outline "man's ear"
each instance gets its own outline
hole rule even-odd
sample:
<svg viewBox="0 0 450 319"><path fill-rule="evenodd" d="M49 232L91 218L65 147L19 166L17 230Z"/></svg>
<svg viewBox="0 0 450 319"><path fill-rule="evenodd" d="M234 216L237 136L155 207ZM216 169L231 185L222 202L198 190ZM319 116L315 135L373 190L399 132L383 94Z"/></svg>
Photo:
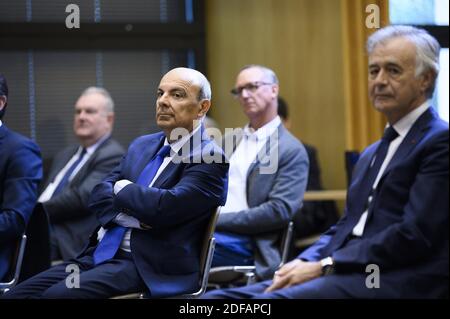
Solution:
<svg viewBox="0 0 450 319"><path fill-rule="evenodd" d="M278 84L273 84L272 89L272 93L275 98L278 98L279 92L279 88Z"/></svg>
<svg viewBox="0 0 450 319"><path fill-rule="evenodd" d="M110 125L113 126L115 118L115 113L111 112L107 114L107 120Z"/></svg>
<svg viewBox="0 0 450 319"><path fill-rule="evenodd" d="M203 99L200 103L200 109L198 114L198 118L202 117L202 116L206 115L206 114L209 110L211 105L211 101L207 99Z"/></svg>
<svg viewBox="0 0 450 319"><path fill-rule="evenodd" d="M7 100L6 96L2 95L0 97L0 111L3 110L4 106L5 107Z"/></svg>
<svg viewBox="0 0 450 319"><path fill-rule="evenodd" d="M425 94L426 94L426 91L431 87L433 82L434 82L436 77L435 73L431 71L426 71L428 72L424 72L420 75L422 79L420 86L421 91Z"/></svg>

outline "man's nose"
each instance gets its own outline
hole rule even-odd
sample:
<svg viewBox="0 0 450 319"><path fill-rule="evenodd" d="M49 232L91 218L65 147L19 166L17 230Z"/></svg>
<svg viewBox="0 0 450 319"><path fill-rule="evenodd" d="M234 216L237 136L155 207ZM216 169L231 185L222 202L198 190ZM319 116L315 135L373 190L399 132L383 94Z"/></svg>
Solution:
<svg viewBox="0 0 450 319"><path fill-rule="evenodd" d="M240 94L241 97L244 98L244 99L249 97L249 93L247 89L245 88L243 88Z"/></svg>
<svg viewBox="0 0 450 319"><path fill-rule="evenodd" d="M160 96L157 100L157 106L160 107L167 107L168 105L168 95L166 94L164 94Z"/></svg>
<svg viewBox="0 0 450 319"><path fill-rule="evenodd" d="M85 119L86 115L86 112L82 111L78 112L77 115L78 119L82 120Z"/></svg>
<svg viewBox="0 0 450 319"><path fill-rule="evenodd" d="M386 85L387 83L387 74L384 70L380 70L377 74L374 80L374 84L377 85Z"/></svg>

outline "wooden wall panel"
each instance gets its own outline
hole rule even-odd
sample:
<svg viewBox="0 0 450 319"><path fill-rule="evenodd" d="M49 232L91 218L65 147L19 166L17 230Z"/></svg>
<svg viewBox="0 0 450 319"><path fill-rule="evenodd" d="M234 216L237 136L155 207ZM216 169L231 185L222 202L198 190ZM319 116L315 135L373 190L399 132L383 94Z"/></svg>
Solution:
<svg viewBox="0 0 450 319"><path fill-rule="evenodd" d="M291 131L300 139L315 146L318 150L322 169L322 178L327 189L345 188L346 184L344 164L345 136L345 121L343 91L342 46L340 1L318 0L206 0L207 64L208 74L213 90L213 105L211 113L222 129L226 127L239 127L246 123L246 119L237 102L230 96L229 91L234 85L236 74L241 67L247 64L262 64L274 69L280 80L280 94L289 102L291 117Z"/></svg>

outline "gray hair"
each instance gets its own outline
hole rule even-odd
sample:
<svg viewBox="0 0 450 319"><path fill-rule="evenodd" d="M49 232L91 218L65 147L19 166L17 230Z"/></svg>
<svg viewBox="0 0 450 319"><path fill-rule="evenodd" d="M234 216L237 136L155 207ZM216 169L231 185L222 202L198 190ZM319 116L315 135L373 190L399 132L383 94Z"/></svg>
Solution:
<svg viewBox="0 0 450 319"><path fill-rule="evenodd" d="M427 30L417 28L412 26L400 25L391 25L393 26L388 26L377 31L370 36L367 41L367 46L366 46L368 54L371 54L377 45L384 43L394 38L401 37L408 39L416 48L416 66L415 75L418 76L428 71L432 71L434 74L434 78L430 86L426 92L427 96L431 98L435 87L436 79L439 73L439 60L440 46L437 40L426 31Z"/></svg>
<svg viewBox="0 0 450 319"><path fill-rule="evenodd" d="M198 83L196 83L199 87L198 101L205 99L208 100L211 100L212 96L211 86L210 83L206 77L201 72L194 70L195 71L196 71Z"/></svg>
<svg viewBox="0 0 450 319"><path fill-rule="evenodd" d="M239 72L240 73L245 70L247 69L256 68L262 71L266 77L268 77L273 84L279 84L279 81L274 71L271 69L261 65L254 64L250 64L243 67Z"/></svg>
<svg viewBox="0 0 450 319"><path fill-rule="evenodd" d="M109 92L105 89L100 87L92 86L84 90L81 94L81 96L83 96L91 94L99 94L101 95L106 99L105 108L108 113L113 113L114 111L114 102Z"/></svg>

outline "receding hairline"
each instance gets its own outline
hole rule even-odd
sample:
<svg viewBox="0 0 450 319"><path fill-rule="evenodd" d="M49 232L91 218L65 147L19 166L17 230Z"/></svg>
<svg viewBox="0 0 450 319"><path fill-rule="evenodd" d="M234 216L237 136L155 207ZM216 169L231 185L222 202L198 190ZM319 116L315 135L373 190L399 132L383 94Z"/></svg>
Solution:
<svg viewBox="0 0 450 319"><path fill-rule="evenodd" d="M271 69L265 66L256 64L248 64L250 65L246 65L239 70L238 75L238 76L243 72L247 70L254 69L260 70L264 76L270 78L270 81L274 84L279 84L279 81L277 76L275 72Z"/></svg>
<svg viewBox="0 0 450 319"><path fill-rule="evenodd" d="M103 104L104 111L108 113L114 113L114 102L109 92L105 89L100 87L96 87L92 86L93 87L89 87L83 91L76 101L75 106L75 108L79 100L83 97L89 96L92 95L97 95L102 97L103 101L102 106Z"/></svg>
<svg viewBox="0 0 450 319"><path fill-rule="evenodd" d="M199 90L199 94L198 99L200 100L204 99L211 100L211 87L209 81L204 74L194 69L182 67L178 67L171 70L164 74L161 81L165 78L170 75L175 74L185 81L189 82L192 85L197 86Z"/></svg>

